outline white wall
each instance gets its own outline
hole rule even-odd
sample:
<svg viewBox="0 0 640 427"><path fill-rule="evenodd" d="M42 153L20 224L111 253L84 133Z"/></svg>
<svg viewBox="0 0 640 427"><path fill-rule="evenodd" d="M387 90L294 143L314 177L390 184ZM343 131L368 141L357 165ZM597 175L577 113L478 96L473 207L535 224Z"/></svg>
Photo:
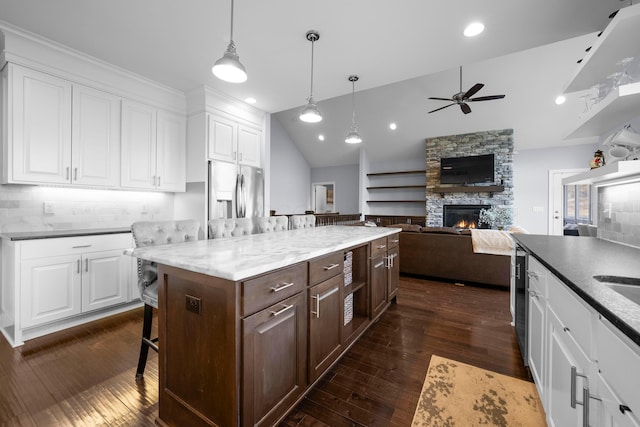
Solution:
<svg viewBox="0 0 640 427"><path fill-rule="evenodd" d="M275 210L277 214L291 214L302 213L310 209L311 181L311 169L309 165L276 118L271 119L270 145L270 205L268 209Z"/></svg>
<svg viewBox="0 0 640 427"><path fill-rule="evenodd" d="M529 232L535 234L548 234L549 198L549 170L589 168L589 163L593 156L594 151L598 149L598 143L572 146L529 150L522 150L514 153L514 199L515 213L514 224L523 227ZM534 208L542 208L541 211L534 212ZM517 136L513 139L517 141Z"/></svg>
<svg viewBox="0 0 640 427"><path fill-rule="evenodd" d="M359 213L358 204L359 176L359 165L342 166L319 168L311 168L311 183L326 182L335 182L334 198L335 202L334 210L342 214L346 214Z"/></svg>

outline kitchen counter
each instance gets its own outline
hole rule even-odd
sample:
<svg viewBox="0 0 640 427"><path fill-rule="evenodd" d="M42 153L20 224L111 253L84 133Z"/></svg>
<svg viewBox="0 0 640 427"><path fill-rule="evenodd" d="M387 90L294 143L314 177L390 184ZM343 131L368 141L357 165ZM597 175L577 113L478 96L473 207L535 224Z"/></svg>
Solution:
<svg viewBox="0 0 640 427"><path fill-rule="evenodd" d="M0 238L14 241L25 240L45 239L52 238L71 237L95 235L129 233L131 232L130 228L102 228L100 229L56 230L46 231L38 231L20 232L4 233L0 234Z"/></svg>
<svg viewBox="0 0 640 427"><path fill-rule="evenodd" d="M325 226L310 228L248 235L229 238L203 240L174 244L143 247L126 252L132 256L162 264L229 280L236 281L244 279L354 246L379 238L399 233L400 229L381 227L343 226Z"/></svg>
<svg viewBox="0 0 640 427"><path fill-rule="evenodd" d="M640 306L594 279L593 275L608 275L640 278L640 249L627 246L592 237L579 237L514 234L514 239L587 303L640 346Z"/></svg>

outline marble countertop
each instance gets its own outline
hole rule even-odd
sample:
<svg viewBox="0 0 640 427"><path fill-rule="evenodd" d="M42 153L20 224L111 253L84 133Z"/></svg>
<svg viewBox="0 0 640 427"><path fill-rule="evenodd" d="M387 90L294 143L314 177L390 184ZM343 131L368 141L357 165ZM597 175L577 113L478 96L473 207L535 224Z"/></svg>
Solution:
<svg viewBox="0 0 640 427"><path fill-rule="evenodd" d="M234 281L241 280L337 251L362 244L381 237L392 235L401 231L397 228L353 226L324 226L311 228L265 233L221 239L212 239L173 244L142 247L125 251L125 253L142 259Z"/></svg>
<svg viewBox="0 0 640 427"><path fill-rule="evenodd" d="M640 278L640 249L611 242L593 237L555 236L513 234L516 241L583 299L588 304L640 346L640 306L594 279L593 275L608 275Z"/></svg>
<svg viewBox="0 0 640 427"><path fill-rule="evenodd" d="M21 240L28 240L67 237L112 234L130 233L130 228L102 228L100 229L57 230L43 231L36 231L20 232L4 233L0 234L0 238L16 241Z"/></svg>

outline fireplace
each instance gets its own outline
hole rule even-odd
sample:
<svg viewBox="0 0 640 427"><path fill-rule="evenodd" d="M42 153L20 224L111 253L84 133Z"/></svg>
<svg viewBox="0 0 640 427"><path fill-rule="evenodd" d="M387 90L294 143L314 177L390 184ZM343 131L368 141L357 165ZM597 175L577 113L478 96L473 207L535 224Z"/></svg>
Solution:
<svg viewBox="0 0 640 427"><path fill-rule="evenodd" d="M489 209L491 205L443 205L443 225L446 227L454 227L459 229L482 228L489 228L489 224L478 224L480 209Z"/></svg>

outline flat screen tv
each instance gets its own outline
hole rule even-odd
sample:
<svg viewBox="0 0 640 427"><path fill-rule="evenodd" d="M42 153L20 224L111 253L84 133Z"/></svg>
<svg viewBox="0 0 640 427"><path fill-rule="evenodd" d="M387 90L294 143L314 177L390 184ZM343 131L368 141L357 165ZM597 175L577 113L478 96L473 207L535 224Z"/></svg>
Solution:
<svg viewBox="0 0 640 427"><path fill-rule="evenodd" d="M468 156L464 157L444 158L441 159L441 171L440 182L444 184L466 184L492 182L494 181L494 154L485 154L487 155Z"/></svg>

